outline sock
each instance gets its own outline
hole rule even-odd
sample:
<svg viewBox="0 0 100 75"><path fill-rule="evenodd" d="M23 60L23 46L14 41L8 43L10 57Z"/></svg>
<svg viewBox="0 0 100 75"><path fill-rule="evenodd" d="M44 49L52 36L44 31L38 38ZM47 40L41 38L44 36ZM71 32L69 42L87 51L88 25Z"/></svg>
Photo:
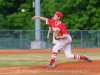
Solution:
<svg viewBox="0 0 100 75"><path fill-rule="evenodd" d="M51 56L50 64L53 64L55 61L57 54L57 52L53 52Z"/></svg>
<svg viewBox="0 0 100 75"><path fill-rule="evenodd" d="M84 60L84 56L74 55L74 59Z"/></svg>

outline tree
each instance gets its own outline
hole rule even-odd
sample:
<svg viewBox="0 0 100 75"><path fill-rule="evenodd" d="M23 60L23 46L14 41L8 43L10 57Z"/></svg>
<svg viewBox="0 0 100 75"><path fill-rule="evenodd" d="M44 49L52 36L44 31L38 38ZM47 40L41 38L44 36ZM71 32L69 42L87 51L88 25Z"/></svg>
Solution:
<svg viewBox="0 0 100 75"><path fill-rule="evenodd" d="M100 21L99 16L100 18L100 8L99 10L100 6L100 0L40 0L41 2L41 16L47 17L48 18L52 18L54 12L59 11L61 11L63 14L63 16L62 23L63 21L68 29L77 30L95 30L100 29L99 27ZM35 11L32 6L32 2L35 0L0 0L0 29L5 29L10 30L8 29L16 30L14 29L19 30L31 30L35 28L34 21L31 20L31 18L34 14L35 16ZM49 27L44 24L46 23L41 21L41 29L46 30L44 29L49 29L47 28ZM23 13L22 14L21 9L25 9L26 11Z"/></svg>
<svg viewBox="0 0 100 75"><path fill-rule="evenodd" d="M31 22L31 17L33 16L34 12L32 6L32 1L34 0L28 1L30 0L9 0L11 1L7 0L1 0L0 3L1 3L0 6L1 4L0 8L2 8L2 11L1 9L0 14L4 16L6 19L6 24L1 27L1 29L14 30L21 30L34 29L33 22L32 20ZM25 10L25 11L23 14L21 11L22 8L26 9Z"/></svg>

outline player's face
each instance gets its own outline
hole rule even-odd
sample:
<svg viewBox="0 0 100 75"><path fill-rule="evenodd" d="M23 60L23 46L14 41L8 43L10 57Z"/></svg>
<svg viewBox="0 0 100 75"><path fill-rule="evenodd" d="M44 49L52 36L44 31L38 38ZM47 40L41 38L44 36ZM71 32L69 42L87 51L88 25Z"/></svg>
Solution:
<svg viewBox="0 0 100 75"><path fill-rule="evenodd" d="M57 16L59 15L57 15L55 13L53 18L55 21L61 19Z"/></svg>

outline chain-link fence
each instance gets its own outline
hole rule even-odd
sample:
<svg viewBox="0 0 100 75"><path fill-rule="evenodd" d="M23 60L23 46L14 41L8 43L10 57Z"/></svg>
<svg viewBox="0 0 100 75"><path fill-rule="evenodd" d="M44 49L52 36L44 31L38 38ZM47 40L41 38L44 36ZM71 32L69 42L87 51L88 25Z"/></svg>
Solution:
<svg viewBox="0 0 100 75"><path fill-rule="evenodd" d="M35 38L35 31L33 30L1 30L0 33L0 49L31 49L31 43L32 41L36 41ZM73 40L71 45L73 49L74 48L100 48L100 31L98 30L69 30L69 32ZM47 30L42 30L40 31L41 35L41 42L45 42L45 48L48 49L46 48L51 48L53 47L52 40L52 34L51 32L50 37L51 38L47 39Z"/></svg>

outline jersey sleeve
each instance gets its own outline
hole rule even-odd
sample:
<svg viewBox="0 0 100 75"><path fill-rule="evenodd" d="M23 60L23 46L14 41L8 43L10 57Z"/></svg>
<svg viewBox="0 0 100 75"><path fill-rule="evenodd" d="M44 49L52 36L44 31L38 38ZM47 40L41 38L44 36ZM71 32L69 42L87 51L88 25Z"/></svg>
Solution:
<svg viewBox="0 0 100 75"><path fill-rule="evenodd" d="M49 25L50 28L52 28L52 22L55 20L51 19L46 19L46 24Z"/></svg>

